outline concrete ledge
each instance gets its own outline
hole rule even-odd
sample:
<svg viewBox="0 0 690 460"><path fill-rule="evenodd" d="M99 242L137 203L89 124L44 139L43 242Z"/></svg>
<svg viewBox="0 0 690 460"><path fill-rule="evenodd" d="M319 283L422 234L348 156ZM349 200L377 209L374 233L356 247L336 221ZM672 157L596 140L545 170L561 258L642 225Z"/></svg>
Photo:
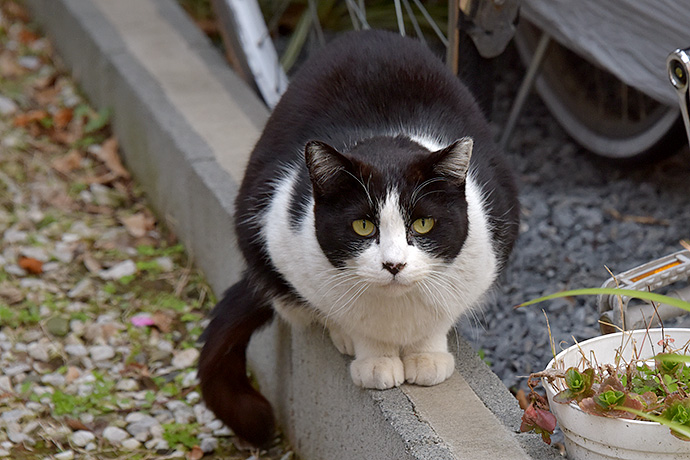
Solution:
<svg viewBox="0 0 690 460"><path fill-rule="evenodd" d="M113 123L128 166L143 187L162 218L168 220L218 293L238 278L242 268L232 228L233 202L246 160L268 115L263 105L227 67L221 57L172 0L27 0L35 17L52 38L61 56L94 104L114 108ZM339 354L321 329L296 330L278 321L255 336L250 347L250 362L266 396L272 401L281 424L296 451L305 459L522 459L557 459L557 452L542 445L535 436L518 433L520 413L514 398L461 337L453 338L459 369L450 380L432 389L410 386L384 391L361 390L350 382L347 359Z"/></svg>

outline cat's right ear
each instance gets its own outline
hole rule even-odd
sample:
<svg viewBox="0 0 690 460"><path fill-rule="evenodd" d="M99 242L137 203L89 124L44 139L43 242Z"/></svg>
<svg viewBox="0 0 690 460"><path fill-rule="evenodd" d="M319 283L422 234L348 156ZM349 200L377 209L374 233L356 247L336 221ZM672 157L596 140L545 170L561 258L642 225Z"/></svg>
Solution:
<svg viewBox="0 0 690 460"><path fill-rule="evenodd" d="M331 146L321 141L309 141L305 147L305 157L306 163L315 192L323 194L332 190L337 183L336 178L339 178L341 172L351 169L353 166L351 161Z"/></svg>

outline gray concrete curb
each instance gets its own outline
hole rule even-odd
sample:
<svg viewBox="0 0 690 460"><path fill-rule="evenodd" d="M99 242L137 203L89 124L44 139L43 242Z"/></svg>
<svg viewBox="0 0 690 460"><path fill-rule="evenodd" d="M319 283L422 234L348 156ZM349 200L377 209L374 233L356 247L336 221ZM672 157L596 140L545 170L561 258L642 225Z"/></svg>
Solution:
<svg viewBox="0 0 690 460"><path fill-rule="evenodd" d="M233 203L246 159L268 115L263 105L227 67L222 58L172 0L27 0L36 19L51 37L67 65L95 106L113 108L113 122L127 165L146 192L161 217L168 221L191 252L216 292L220 292L238 278L242 265L232 232ZM277 320L252 340L249 360L266 396L273 402L280 424L303 459L556 459L556 452L542 445L535 436L518 433L520 411L514 398L461 337L453 338L458 370L448 382L432 388L410 386L384 391L361 390L352 384L348 372L348 359L340 355L320 329L296 330Z"/></svg>

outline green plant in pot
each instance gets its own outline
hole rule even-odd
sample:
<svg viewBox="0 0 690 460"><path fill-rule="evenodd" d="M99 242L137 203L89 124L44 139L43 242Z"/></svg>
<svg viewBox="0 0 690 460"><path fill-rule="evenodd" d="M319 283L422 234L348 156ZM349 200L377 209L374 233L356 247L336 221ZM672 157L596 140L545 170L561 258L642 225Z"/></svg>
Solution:
<svg viewBox="0 0 690 460"><path fill-rule="evenodd" d="M570 459L673 459L690 458L690 356L690 329L648 328L634 331L625 331L594 338L577 344L557 354L544 371L530 375L528 382L530 389L530 403L523 416L521 430L538 432L547 443L555 428L557 420L565 436L566 448ZM533 300L519 306L525 306L558 297L596 294L622 295L670 305L690 311L690 303L675 298L649 292L602 288L567 291ZM533 390L539 385L545 388L546 398Z"/></svg>

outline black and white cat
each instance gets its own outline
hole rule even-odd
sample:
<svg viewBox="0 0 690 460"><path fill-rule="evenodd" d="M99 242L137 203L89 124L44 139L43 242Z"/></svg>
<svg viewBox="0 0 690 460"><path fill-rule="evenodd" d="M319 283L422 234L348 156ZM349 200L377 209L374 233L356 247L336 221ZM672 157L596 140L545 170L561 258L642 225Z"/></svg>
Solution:
<svg viewBox="0 0 690 460"><path fill-rule="evenodd" d="M447 347L447 333L462 314L474 308L494 282L512 247L518 230L518 203L515 185L492 139L485 119L470 93L427 48L414 40L384 31L346 33L305 63L274 110L252 154L236 202L236 232L247 266L243 279L229 289L214 310L198 367L204 402L241 437L257 446L273 438L273 417L270 405L247 381L245 351L252 332L270 320L275 313L296 326L316 322L327 328L338 351L354 356L350 369L354 383L365 388L386 389L406 382L432 386L449 378L454 369L454 360Z"/></svg>

